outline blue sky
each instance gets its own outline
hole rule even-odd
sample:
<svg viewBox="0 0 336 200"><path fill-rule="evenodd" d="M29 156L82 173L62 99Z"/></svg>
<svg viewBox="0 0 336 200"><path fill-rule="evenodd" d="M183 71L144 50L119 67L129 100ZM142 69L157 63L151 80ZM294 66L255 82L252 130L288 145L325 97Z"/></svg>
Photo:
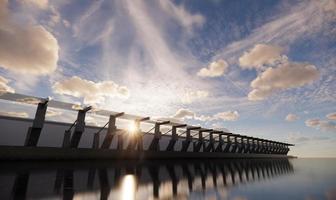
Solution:
<svg viewBox="0 0 336 200"><path fill-rule="evenodd" d="M59 100L88 104L113 110L186 122L214 128L226 128L233 132L295 143L292 154L303 156L336 156L336 111L335 106L336 92L336 0L272 1L254 1L186 0L176 1L160 0L142 1L92 0L72 1L60 0L56 1L40 0L0 0L0 92L15 92L44 97L50 96ZM1 108L1 113L14 115L25 110L8 105Z"/></svg>

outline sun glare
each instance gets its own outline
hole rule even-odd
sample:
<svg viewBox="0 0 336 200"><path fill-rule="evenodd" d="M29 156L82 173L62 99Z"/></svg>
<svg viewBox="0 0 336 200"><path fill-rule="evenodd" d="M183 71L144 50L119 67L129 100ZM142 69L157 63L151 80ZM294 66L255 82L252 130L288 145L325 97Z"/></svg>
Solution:
<svg viewBox="0 0 336 200"><path fill-rule="evenodd" d="M128 127L128 133L130 134L134 134L135 133L137 128L134 122L133 122L129 124Z"/></svg>
<svg viewBox="0 0 336 200"><path fill-rule="evenodd" d="M122 179L121 190L121 199L124 200L131 200L135 199L136 187L137 182L135 176L133 175L127 175Z"/></svg>

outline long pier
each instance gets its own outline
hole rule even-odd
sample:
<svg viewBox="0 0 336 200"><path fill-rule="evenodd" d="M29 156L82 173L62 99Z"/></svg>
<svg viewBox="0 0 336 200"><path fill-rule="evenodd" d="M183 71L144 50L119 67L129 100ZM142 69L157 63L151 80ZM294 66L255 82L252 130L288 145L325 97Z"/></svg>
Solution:
<svg viewBox="0 0 336 200"><path fill-rule="evenodd" d="M30 123L26 131L24 143L21 145L0 145L0 159L38 160L55 159L59 160L88 159L145 159L218 158L286 158L292 144L217 130L177 123L171 121L151 120L150 117L145 117L127 114L123 112L117 112L93 108L91 106L81 107L77 105L53 100L13 93L0 94L0 99L17 103L36 105L36 111L34 119L26 120L10 117L4 117L0 118L0 125L4 126L15 121L17 124ZM51 127L55 122L45 121L48 107L70 111L77 112L77 117L74 122L58 123L57 129L63 129L61 146L55 146L40 146L39 143L42 132L47 134L55 129ZM94 113L95 115L107 118L106 124L102 127L91 128L91 143L89 147L79 147L86 135L88 127L85 122L87 113ZM134 130L131 132L118 127L118 120L126 120L134 123ZM142 124L152 127L149 131L141 131Z"/></svg>

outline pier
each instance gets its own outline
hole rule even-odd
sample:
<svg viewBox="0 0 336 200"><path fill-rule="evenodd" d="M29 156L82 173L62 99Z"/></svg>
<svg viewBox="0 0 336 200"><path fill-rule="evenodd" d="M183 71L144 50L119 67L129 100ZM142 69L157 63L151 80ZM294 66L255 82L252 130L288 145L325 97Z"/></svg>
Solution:
<svg viewBox="0 0 336 200"><path fill-rule="evenodd" d="M35 117L32 119L25 119L14 117L0 117L0 123L2 131L9 130L14 132L21 131L14 128L21 126L26 128L22 144L0 144L0 159L13 160L67 160L100 159L149 159L218 158L288 158L289 148L292 144L244 135L213 129L161 120L154 120L149 117L138 116L125 113L94 108L90 106L84 106L48 99L30 96L14 93L5 93L0 95L0 99L16 103L35 105L36 107ZM75 121L64 122L46 121L46 116L49 108L61 109L77 113L77 117ZM98 117L106 117L106 122L104 126L100 127L87 126L85 120L88 113L93 113ZM44 134L49 134L50 137L59 138L52 141L59 146L40 145L40 141ZM129 130L119 127L118 122L120 120L126 121L134 126L131 134ZM150 127L148 131L141 130L143 126Z"/></svg>

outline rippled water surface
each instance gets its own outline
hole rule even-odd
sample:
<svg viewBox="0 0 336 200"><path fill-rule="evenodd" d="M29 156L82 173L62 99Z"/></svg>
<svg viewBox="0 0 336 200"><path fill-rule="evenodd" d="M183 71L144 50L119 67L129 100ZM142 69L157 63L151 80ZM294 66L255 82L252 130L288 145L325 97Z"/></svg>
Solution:
<svg viewBox="0 0 336 200"><path fill-rule="evenodd" d="M0 169L0 193L1 199L123 199L211 199L257 200L262 199L283 200L287 199L318 200L336 200L336 159L275 159L269 160L259 159L257 160L205 160L161 161L145 161L141 162L129 161L104 161L58 162L1 162Z"/></svg>

